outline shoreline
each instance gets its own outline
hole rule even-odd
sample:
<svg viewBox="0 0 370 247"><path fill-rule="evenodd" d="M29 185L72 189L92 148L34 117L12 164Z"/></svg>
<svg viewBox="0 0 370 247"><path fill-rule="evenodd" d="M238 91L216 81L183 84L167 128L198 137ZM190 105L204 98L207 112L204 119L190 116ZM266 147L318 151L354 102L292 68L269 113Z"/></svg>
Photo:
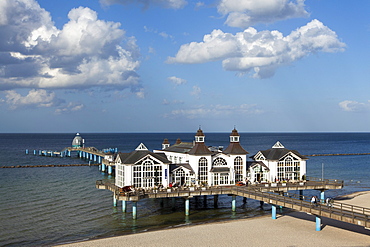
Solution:
<svg viewBox="0 0 370 247"><path fill-rule="evenodd" d="M115 246L161 246L165 245L174 246L227 246L244 244L256 246L366 246L370 247L370 230L363 227L326 218L322 219L322 231L315 231L315 216L296 211L290 211L279 215L276 220L271 219L270 215L261 216L249 218L187 226L173 228L105 238L88 240L79 242L67 243L56 246L63 247L77 247L92 246L96 247ZM335 199L344 203L370 208L370 191L362 191L336 197Z"/></svg>

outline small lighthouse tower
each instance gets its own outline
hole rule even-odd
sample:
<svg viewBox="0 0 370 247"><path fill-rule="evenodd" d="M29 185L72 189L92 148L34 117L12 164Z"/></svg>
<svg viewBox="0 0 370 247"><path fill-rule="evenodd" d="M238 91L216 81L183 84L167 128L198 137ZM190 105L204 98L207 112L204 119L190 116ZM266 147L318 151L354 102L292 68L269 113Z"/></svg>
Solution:
<svg viewBox="0 0 370 247"><path fill-rule="evenodd" d="M84 139L81 137L79 133L77 133L72 142L72 147L75 148L79 148L83 147L84 143Z"/></svg>

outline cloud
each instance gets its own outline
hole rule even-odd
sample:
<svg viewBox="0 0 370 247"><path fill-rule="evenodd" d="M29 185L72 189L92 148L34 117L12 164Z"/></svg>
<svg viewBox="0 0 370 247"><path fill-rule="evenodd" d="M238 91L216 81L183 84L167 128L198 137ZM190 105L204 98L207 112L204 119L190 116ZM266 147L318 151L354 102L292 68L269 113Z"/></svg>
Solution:
<svg viewBox="0 0 370 247"><path fill-rule="evenodd" d="M247 27L252 26L258 23L271 23L282 20L293 18L301 17L305 17L309 16L308 12L305 9L304 0L288 1L290 0L257 0L259 1L251 0L221 0L217 7L218 12L223 15L227 15L227 19L224 23L232 27L246 28Z"/></svg>
<svg viewBox="0 0 370 247"><path fill-rule="evenodd" d="M249 115L262 114L264 111L260 109L254 104L244 104L237 106L227 105L223 105L217 104L219 105L211 105L208 107L202 105L200 106L196 106L192 108L188 109L180 109L174 110L164 116L164 117L169 118L175 118L182 117L190 119L200 118L204 118L223 117L233 115Z"/></svg>
<svg viewBox="0 0 370 247"><path fill-rule="evenodd" d="M110 5L119 4L124 5L135 4L139 4L137 3L144 5L144 8L148 8L152 6L156 6L165 8L174 9L180 9L187 5L187 1L183 0L100 0L100 3L104 5Z"/></svg>
<svg viewBox="0 0 370 247"><path fill-rule="evenodd" d="M34 90L30 90L26 96L21 96L23 95L19 94L13 90L10 90L6 91L5 102L9 105L10 109L15 109L21 107L49 107L60 104L60 100L55 97L55 93L53 92L49 92L45 90L41 89L42 90L38 90L32 89Z"/></svg>
<svg viewBox="0 0 370 247"><path fill-rule="evenodd" d="M69 20L60 31L55 27L48 12L43 9L33 0L21 0L17 1L5 0L5 4L0 4L0 38L0 64L0 90L6 90L20 88L28 88L51 89L59 88L63 89L88 88L96 87L109 89L126 88L136 91L141 87L139 77L136 72L140 66L139 57L139 51L137 47L135 38L125 36L125 31L120 28L120 23L99 20L96 12L88 8L79 7L70 11L68 15Z"/></svg>
<svg viewBox="0 0 370 247"><path fill-rule="evenodd" d="M201 90L199 86L193 86L193 89L190 94L191 94L192 96L199 97L200 93L201 95Z"/></svg>
<svg viewBox="0 0 370 247"><path fill-rule="evenodd" d="M355 101L346 100L339 103L339 107L343 110L349 112L361 112L370 111L370 99L369 101L365 103L362 103Z"/></svg>
<svg viewBox="0 0 370 247"><path fill-rule="evenodd" d="M169 77L166 79L168 80L172 83L176 85L180 85L188 83L187 82L187 80L173 76Z"/></svg>
<svg viewBox="0 0 370 247"><path fill-rule="evenodd" d="M184 102L180 100L175 100L169 101L166 99L165 98L162 102L163 105L173 105L184 104Z"/></svg>
<svg viewBox="0 0 370 247"><path fill-rule="evenodd" d="M258 31L251 27L234 35L229 33L225 33L220 30L214 30L211 34L205 35L202 42L192 42L181 46L175 57L168 57L167 63L186 63L191 64L208 62L222 60L222 65L225 70L232 71L237 71L243 73L254 71L253 77L258 78L267 78L273 76L277 68L281 66L287 65L310 54L320 52L336 52L344 50L345 44L339 41L335 32L330 29L317 20L313 20L306 25L301 27L284 37L279 31Z"/></svg>
<svg viewBox="0 0 370 247"><path fill-rule="evenodd" d="M55 111L56 114L64 114L73 112L82 110L84 108L84 104L78 103L73 103L71 102L66 105L66 106L58 108Z"/></svg>
<svg viewBox="0 0 370 247"><path fill-rule="evenodd" d="M144 31L147 32L157 34L163 38L165 39L169 39L173 40L174 38L173 36L163 31L161 32L157 31L159 30L149 28L146 26L144 26Z"/></svg>

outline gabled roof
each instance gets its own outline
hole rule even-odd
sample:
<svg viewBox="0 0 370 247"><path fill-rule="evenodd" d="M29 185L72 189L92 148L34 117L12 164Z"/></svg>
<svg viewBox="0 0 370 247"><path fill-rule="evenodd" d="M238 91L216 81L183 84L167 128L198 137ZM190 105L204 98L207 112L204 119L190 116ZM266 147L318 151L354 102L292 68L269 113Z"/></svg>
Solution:
<svg viewBox="0 0 370 247"><path fill-rule="evenodd" d="M194 171L190 165L191 164L185 163L179 163L175 164L171 164L170 167L170 172L172 172L181 168L184 168L188 170L192 173L194 174Z"/></svg>
<svg viewBox="0 0 370 247"><path fill-rule="evenodd" d="M270 171L269 167L266 166L263 162L259 161L247 161L247 169L252 168L258 165L262 166L268 171Z"/></svg>
<svg viewBox="0 0 370 247"><path fill-rule="evenodd" d="M244 155L249 153L241 146L239 142L231 142L227 148L222 152L225 154L237 154Z"/></svg>
<svg viewBox="0 0 370 247"><path fill-rule="evenodd" d="M260 151L258 152L250 158L256 159L255 158L256 156L260 154L262 154L265 159L267 160L276 161L281 159L287 155L290 154L292 154L303 160L307 160L308 158L303 155L301 155L298 151L294 150L290 150L285 148L280 142L277 142L271 149Z"/></svg>
<svg viewBox="0 0 370 247"><path fill-rule="evenodd" d="M167 158L165 154L163 153L154 153L148 150L136 150L130 153L119 153L116 160L117 162L117 160L123 164L134 164L138 161L147 156L151 156L156 159L163 163L167 164L171 163Z"/></svg>

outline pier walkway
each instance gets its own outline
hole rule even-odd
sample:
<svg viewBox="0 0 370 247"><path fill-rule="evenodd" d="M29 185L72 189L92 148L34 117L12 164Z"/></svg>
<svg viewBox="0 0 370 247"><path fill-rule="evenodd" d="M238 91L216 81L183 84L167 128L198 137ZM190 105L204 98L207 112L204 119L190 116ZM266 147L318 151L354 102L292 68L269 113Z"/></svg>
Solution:
<svg viewBox="0 0 370 247"><path fill-rule="evenodd" d="M185 214L189 216L189 198L196 196L206 196L211 195L215 197L215 204L218 195L227 195L232 196L232 210L236 211L236 196L257 200L272 205L272 218L276 220L276 206L284 207L314 215L316 216L316 230L321 231L321 217L324 217L357 225L370 229L370 208L365 208L343 203L334 202L330 205L325 205L323 196L320 203L315 205L311 204L310 197L303 196L301 190L311 189L323 191L330 189L339 189L343 188L343 181L339 180L310 181L294 183L278 184L264 184L245 186L215 186L192 188L193 187L183 188L176 188L156 190L157 189L139 189L127 192L123 191L115 185L109 182L98 180L96 183L96 188L101 189L106 189L114 192L114 196L113 201L115 206L117 206L117 201L122 201L122 208L125 213L126 209L126 201L131 201L133 204L133 218L136 218L136 202L142 199L149 198L170 198L183 197L185 200ZM300 194L287 193L287 191L298 190Z"/></svg>

